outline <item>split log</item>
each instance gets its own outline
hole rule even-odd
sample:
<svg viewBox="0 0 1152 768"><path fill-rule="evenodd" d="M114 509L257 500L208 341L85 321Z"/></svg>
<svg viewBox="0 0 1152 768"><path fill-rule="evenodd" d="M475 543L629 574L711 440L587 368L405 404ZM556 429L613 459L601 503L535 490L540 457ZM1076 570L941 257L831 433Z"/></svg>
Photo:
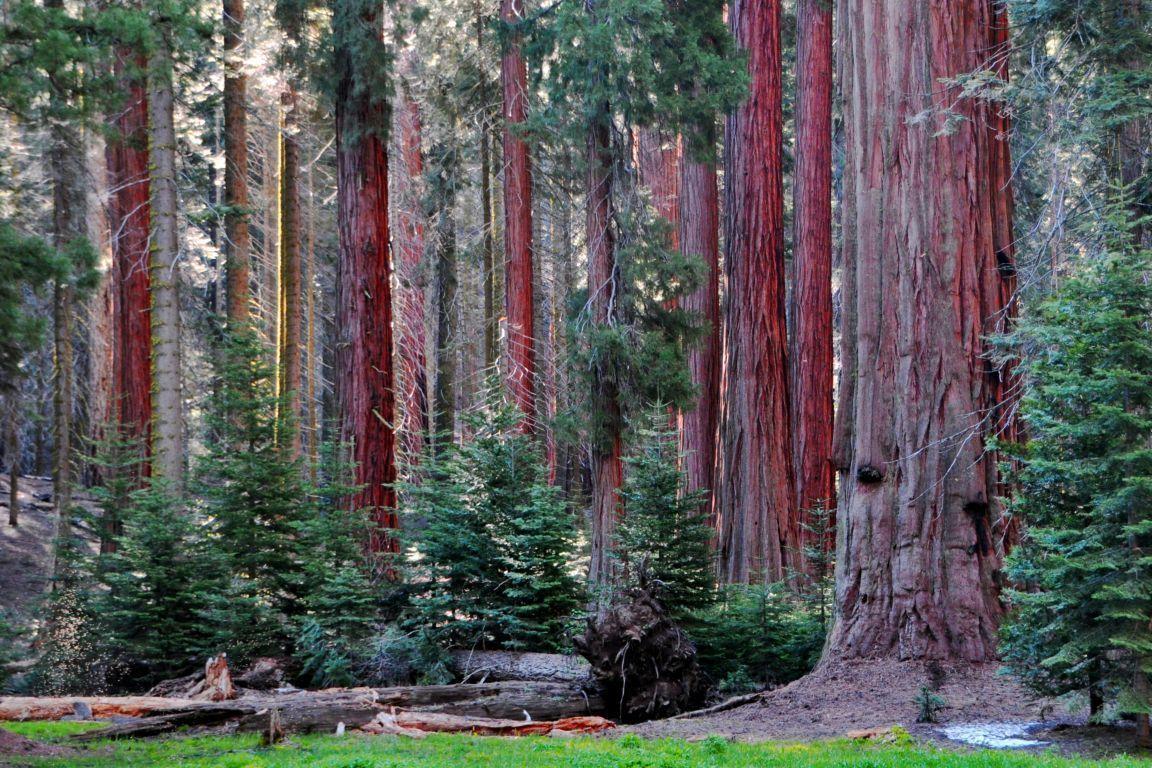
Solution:
<svg viewBox="0 0 1152 768"><path fill-rule="evenodd" d="M287 733L332 732L340 722L350 727L360 727L371 721L382 711L398 708L460 716L518 720L556 720L595 713L602 708L602 700L577 686L557 683L504 682L479 685L453 685L301 692L279 696L252 697L223 704L190 701L181 706L173 706L174 700L161 700L167 708L158 708L142 720L83 734L84 739L119 738L157 735L182 726L215 727L228 725L236 730L266 732L272 718L278 718L280 727Z"/></svg>
<svg viewBox="0 0 1152 768"><path fill-rule="evenodd" d="M134 696L130 697L0 697L0 721L57 720L74 713L76 702L90 706L93 718L130 717L142 717L176 708L203 706L207 703L186 699L176 699L151 696Z"/></svg>
<svg viewBox="0 0 1152 768"><path fill-rule="evenodd" d="M616 727L614 722L598 716L587 716L564 718L553 721L533 721L469 717L433 713L393 710L389 712L381 712L373 721L362 727L365 732L377 734L400 735L421 738L429 733L462 733L485 736L507 736L556 735L558 731L569 734L596 733Z"/></svg>
<svg viewBox="0 0 1152 768"><path fill-rule="evenodd" d="M237 692L232 682L226 654L222 653L207 660L205 667L204 679L190 691L188 698L199 700L218 702L236 698Z"/></svg>
<svg viewBox="0 0 1152 768"><path fill-rule="evenodd" d="M534 681L586 684L591 683L591 667L583 657L573 655L500 651L457 651L452 653L453 666L463 682Z"/></svg>

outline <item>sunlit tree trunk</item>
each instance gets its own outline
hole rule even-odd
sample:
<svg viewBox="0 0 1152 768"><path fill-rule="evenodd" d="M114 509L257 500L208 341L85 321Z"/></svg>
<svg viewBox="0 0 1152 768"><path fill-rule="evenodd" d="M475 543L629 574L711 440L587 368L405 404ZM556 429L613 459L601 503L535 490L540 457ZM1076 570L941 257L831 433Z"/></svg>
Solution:
<svg viewBox="0 0 1152 768"><path fill-rule="evenodd" d="M247 78L243 68L245 55L244 34L245 0L223 0L223 25L224 88L223 92L225 179L224 183L226 276L227 316L230 323L244 323L249 317L250 240L248 218L248 164L246 100Z"/></svg>
<svg viewBox="0 0 1152 768"><path fill-rule="evenodd" d="M751 88L749 98L728 118L725 134L725 262L728 289L725 320L725 393L720 430L720 471L717 490L720 575L724 581L736 583L780 580L799 564L799 525L793 481L785 310L782 145L782 83L779 0L734 0L729 7L729 21L738 46L747 51Z"/></svg>
<svg viewBox="0 0 1152 768"><path fill-rule="evenodd" d="M844 0L841 16L847 152L843 217L845 270L842 402L835 455L841 474L836 567L837 619L826 647L829 658L874 657L992 660L1002 607L999 596L1002 547L993 532L998 517L996 457L985 450L987 437L995 428L999 371L990 368L986 339L1003 318L1004 280L1012 278L998 254L997 218L1003 216L1003 179L992 158L1008 150L988 127L995 107L982 100L962 97L953 79L988 68L989 35L996 16L990 0L965 0L950 3ZM954 120L937 109L943 103L964 119Z"/></svg>
<svg viewBox="0 0 1152 768"><path fill-rule="evenodd" d="M366 60L362 35L378 40L382 30L376 6L362 0L335 0L333 16L336 88L337 187L339 247L337 274L337 381L342 439L351 445L357 483L363 487L351 501L353 507L370 511L374 524L368 548L375 554L399 551L394 532L398 525L394 484L396 477L394 422L395 416L388 210L387 114L385 96L354 86L368 77L368 68L380 63Z"/></svg>
<svg viewBox="0 0 1152 768"><path fill-rule="evenodd" d="M526 69L520 50L520 35L518 29L511 36L504 51L501 63L504 126L503 141L503 167L505 262L505 298L507 363L505 372L511 401L525 414L524 429L532 429L534 425L536 374L534 316L535 300L532 243L532 172L527 144L519 134L526 117ZM523 0L501 0L501 20L515 26L523 21Z"/></svg>
<svg viewBox="0 0 1152 768"><path fill-rule="evenodd" d="M791 358L793 369L792 391L796 500L802 515L835 508L835 481L831 457L833 430L832 191L832 52L833 36L831 0L800 0L797 7L798 33L797 43L796 160L794 191L794 240L793 259L795 281L792 294L794 329ZM801 539L806 542L811 536L803 529ZM813 543L828 548L832 541Z"/></svg>

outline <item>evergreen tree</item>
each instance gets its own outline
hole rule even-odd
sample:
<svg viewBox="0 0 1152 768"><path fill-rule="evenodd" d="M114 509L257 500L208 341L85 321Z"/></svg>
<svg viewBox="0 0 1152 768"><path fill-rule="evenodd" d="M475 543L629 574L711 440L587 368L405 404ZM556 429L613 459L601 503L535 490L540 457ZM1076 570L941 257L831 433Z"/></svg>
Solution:
<svg viewBox="0 0 1152 768"><path fill-rule="evenodd" d="M1151 697L1146 674L1152 669L1152 598L1152 562L1145 552L1152 543L1152 340L1148 329L1152 310L1152 287L1147 280L1152 254L1134 242L1127 201L1114 205L1106 225L1109 234L1104 254L1076 265L1061 286L1010 339L1023 350L1021 365L1027 387L1022 408L1031 440L1021 455L1013 511L1029 524L1022 544L1010 558L1010 576L1025 588L1012 592L1015 614L1003 632L1002 651L1008 664L1032 687L1046 694L1089 689L1095 714L1106 697L1116 698L1124 711L1139 712L1144 738Z"/></svg>
<svg viewBox="0 0 1152 768"><path fill-rule="evenodd" d="M25 304L26 292L41 287L55 277L67 274L67 263L63 256L51 248L41 239L20 233L8 223L0 221L0 389L9 389L18 379L21 364L26 354L40 342L44 328L43 320L29 313Z"/></svg>
<svg viewBox="0 0 1152 768"><path fill-rule="evenodd" d="M573 520L557 489L548 484L542 453L535 440L520 429L521 413L510 405L491 403L480 413L469 417L467 433L471 436L459 445L444 445L441 455L428 458L426 481L408 490L412 498L411 517L425 522L414 543L420 558L418 591L412 602L412 623L429 631L440 644L452 647L497 647L544 651L561 650L567 625L580 603L580 592L570 564L576 546Z"/></svg>

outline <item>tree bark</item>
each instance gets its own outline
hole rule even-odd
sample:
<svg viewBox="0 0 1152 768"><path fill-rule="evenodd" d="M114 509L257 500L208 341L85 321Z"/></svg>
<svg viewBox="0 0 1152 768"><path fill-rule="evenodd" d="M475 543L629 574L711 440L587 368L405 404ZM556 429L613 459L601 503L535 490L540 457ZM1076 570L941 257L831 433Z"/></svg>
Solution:
<svg viewBox="0 0 1152 768"><path fill-rule="evenodd" d="M113 256L113 304L115 312L113 351L113 409L118 433L116 439L129 443L140 459L136 466L122 470L133 473L137 482L150 473L151 420L152 352L149 260L150 218L150 186L148 146L148 104L144 75L148 65L146 58L122 47L118 52L113 66L125 100L113 118L113 136L109 138L105 150L110 189L109 212L110 240ZM102 520L101 549L104 553L115 551L115 540L120 532L120 523L112 510L106 510Z"/></svg>
<svg viewBox="0 0 1152 768"><path fill-rule="evenodd" d="M505 263L505 297L507 365L506 376L510 399L524 414L523 427L526 431L534 428L536 375L534 314L535 292L533 261L532 172L528 146L520 134L526 118L526 67L521 53L519 28L524 16L522 0L501 0L501 20L512 28L501 62L501 78L503 89L503 168Z"/></svg>
<svg viewBox="0 0 1152 768"><path fill-rule="evenodd" d="M832 462L833 412L832 203L832 0L800 0L797 7L798 39L797 45L796 164L794 188L793 315L795 323L791 358L793 366L793 417L796 499L802 517L821 510L835 514L835 482ZM809 542L810 533L802 529L801 541L829 548L832 542Z"/></svg>
<svg viewBox="0 0 1152 768"><path fill-rule="evenodd" d="M152 237L151 241L150 284L152 296L153 379L152 406L154 425L152 452L153 474L163 478L177 497L184 489L185 443L182 397L179 240L177 216L178 200L172 54L167 45L166 37L170 30L162 30L149 64L149 94Z"/></svg>
<svg viewBox="0 0 1152 768"><path fill-rule="evenodd" d="M779 0L734 0L728 9L731 28L738 45L747 52L752 94L728 119L725 134L726 219L725 258L728 291L725 320L726 376L720 440L721 464L718 486L718 543L721 579L734 584L781 580L799 564L799 525L793 481L785 309L782 146L782 83Z"/></svg>
<svg viewBox="0 0 1152 768"><path fill-rule="evenodd" d="M457 244L455 211L457 174L455 147L441 146L438 153L441 157L435 194L437 239L436 284L436 369L434 415L435 443L442 444L454 440L456 407L457 351L457 324L456 319L458 308Z"/></svg>
<svg viewBox="0 0 1152 768"><path fill-rule="evenodd" d="M293 459L302 454L301 418L302 362L301 358L302 312L302 268L301 239L299 106L295 87L290 85L281 98L286 111L282 145L281 202L280 272L282 311L282 325L280 335L280 366L279 377L281 400L280 407L286 411L287 418L281 419L279 441Z"/></svg>
<svg viewBox="0 0 1152 768"><path fill-rule="evenodd" d="M958 76L985 69L993 4L985 0L948 3L847 0L842 7L847 158L844 217L846 279L842 426L838 433L842 493L838 518L836 582L838 612L825 657L890 657L987 661L995 658L995 633L1003 610L999 597L1001 551L990 531L998 515L996 458L985 451L985 439L995 425L996 388L990 385L985 340L1002 300L994 221L1001 191L994 182L988 103L960 97L958 87L940 85ZM951 121L937 109L943 103L966 119Z"/></svg>
<svg viewBox="0 0 1152 768"><path fill-rule="evenodd" d="M638 148L640 179L651 195L651 201L658 216L669 225L668 246L672 251L678 251L680 246L679 224L680 220L680 189L679 160L681 155L678 137L654 127L645 127L638 130Z"/></svg>
<svg viewBox="0 0 1152 768"><path fill-rule="evenodd" d="M224 85L223 95L225 174L224 186L227 318L231 324L241 324L249 320L250 239L248 215L248 167L246 95L247 80L243 58L246 52L244 36L245 0L223 0L223 39Z"/></svg>
<svg viewBox="0 0 1152 768"><path fill-rule="evenodd" d="M681 413L680 448L684 456L686 493L708 492L701 511L715 521L716 446L720 396L722 347L719 292L720 274L719 249L719 199L715 163L696 161L685 151L680 158L679 237L682 251L703 261L707 270L705 281L699 288L681 299L682 309L699 315L707 326L705 336L699 345L689 351L688 362L693 382L698 391L696 406Z"/></svg>
<svg viewBox="0 0 1152 768"><path fill-rule="evenodd" d="M401 67L405 74L405 81L401 84L397 118L401 159L397 197L398 202L396 244L398 286L400 303L399 322L399 353L402 406L400 428L406 461L416 462L424 449L429 430L428 381L426 350L424 255L425 245L425 218L423 196L424 156L422 146L422 124L419 106L406 81L415 75L414 51L408 50L401 57Z"/></svg>
<svg viewBox="0 0 1152 768"><path fill-rule="evenodd" d="M395 553L399 546L393 532L399 527L396 509L395 416L388 210L388 157L384 136L387 130L385 96L356 87L370 65L356 37L366 29L377 42L382 31L377 9L358 0L336 0L333 24L335 33L337 178L339 249L337 272L337 366L342 440L351 447L357 483L363 487L351 500L352 509L368 510L374 523L368 547L373 554Z"/></svg>
<svg viewBox="0 0 1152 768"><path fill-rule="evenodd" d="M19 389L14 389L6 395L8 413L6 423L8 432L7 437L6 453L9 463L8 523L10 527L19 527L19 484L21 469L20 410L20 394Z"/></svg>

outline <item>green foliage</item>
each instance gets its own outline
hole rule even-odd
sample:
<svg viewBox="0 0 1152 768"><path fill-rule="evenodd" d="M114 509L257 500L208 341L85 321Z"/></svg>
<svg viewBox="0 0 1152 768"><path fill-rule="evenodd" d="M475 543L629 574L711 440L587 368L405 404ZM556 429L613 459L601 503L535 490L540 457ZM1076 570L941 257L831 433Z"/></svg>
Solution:
<svg viewBox="0 0 1152 768"><path fill-rule="evenodd" d="M725 693L740 693L766 686L787 683L802 676L812 669L819 658L823 645L825 630L818 613L784 584L750 586L735 585L724 588L716 605L694 619L692 634L696 641L701 665L719 684Z"/></svg>
<svg viewBox="0 0 1152 768"><path fill-rule="evenodd" d="M43 320L26 311L25 304L26 293L41 287L50 281L67 274L67 263L62 255L51 248L41 239L23 235L10 225L0 220L0 390L9 388L16 383L24 356L40 342L44 327Z"/></svg>
<svg viewBox="0 0 1152 768"><path fill-rule="evenodd" d="M352 144L367 134L387 142L391 118L392 72L394 53L382 34L383 11L380 3L369 0L329 0L332 12L331 35L332 76L334 80L329 89L336 102L342 141Z"/></svg>
<svg viewBox="0 0 1152 768"><path fill-rule="evenodd" d="M1011 594L1015 610L1003 633L1002 650L1006 662L1034 689L1048 694L1088 688L1119 697L1126 708L1145 711L1151 702L1134 700L1129 689L1136 674L1152 667L1152 562L1145 552L1152 541L1152 340L1148 325L1152 310L1152 287L1148 280L1152 255L1132 241L1126 200L1112 206L1107 222L1108 250L1103 256L1076 264L1053 296L1043 302L1008 341L1022 354L1020 366L1026 386L1022 409L1031 443L1016 452L1021 464L1011 510L1029 524L1023 541L1010 558L1009 575L1021 588Z"/></svg>
<svg viewBox="0 0 1152 768"><path fill-rule="evenodd" d="M939 719L939 713L946 705L945 700L929 686L925 685L920 687L914 701L918 711L917 723L937 723Z"/></svg>
<svg viewBox="0 0 1152 768"><path fill-rule="evenodd" d="M640 431L637 449L626 461L625 481L621 491L622 504L627 511L618 524L615 555L621 564L622 576L619 587L635 587L642 578L668 610L671 618L692 630L694 616L710 608L716 600L713 560L710 550L711 531L706 518L699 513L705 493L682 494L683 476L676 434L668 425L668 410L657 406L649 418L649 425Z"/></svg>
<svg viewBox="0 0 1152 768"><path fill-rule="evenodd" d="M545 651L563 648L567 624L582 600L580 590L569 563L575 551L575 523L557 489L550 485L538 441L520 430L520 414L511 406L490 401L481 413L467 417L466 439L458 445L443 446L441 455L428 456L424 482L406 489L412 500L408 516L412 526L423 524L414 541L419 563L412 577L419 582L413 595L410 621L447 647L492 647Z"/></svg>

